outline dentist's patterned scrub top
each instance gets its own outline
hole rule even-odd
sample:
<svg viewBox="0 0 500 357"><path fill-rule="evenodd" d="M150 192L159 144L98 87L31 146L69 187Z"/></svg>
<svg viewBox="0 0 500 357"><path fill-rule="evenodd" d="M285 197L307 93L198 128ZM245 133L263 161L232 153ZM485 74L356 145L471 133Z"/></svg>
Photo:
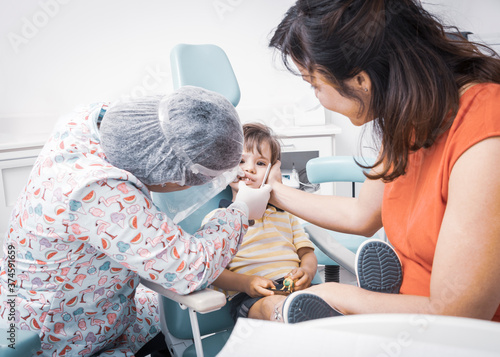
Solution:
<svg viewBox="0 0 500 357"><path fill-rule="evenodd" d="M8 328L13 321L17 328L39 332L43 349L38 353L47 356L86 356L94 354L130 356L160 332L157 294L139 287L140 278L150 280L182 295L203 288L215 280L236 252L239 240L246 233L248 222L246 216L236 209L220 210L193 236L183 231L153 204L148 190L135 176L108 163L101 147L96 122L103 104L78 110L70 117L60 122L38 158L29 179L14 208L4 245L4 259L0 266L0 326ZM10 284L7 256L8 252L15 252L15 266L16 285ZM15 298L15 315L9 312Z"/></svg>

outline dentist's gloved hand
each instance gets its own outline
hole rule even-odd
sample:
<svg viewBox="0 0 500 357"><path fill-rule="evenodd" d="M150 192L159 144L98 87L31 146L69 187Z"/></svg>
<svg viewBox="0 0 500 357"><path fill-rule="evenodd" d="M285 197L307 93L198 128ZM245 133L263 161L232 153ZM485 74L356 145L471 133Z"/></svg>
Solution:
<svg viewBox="0 0 500 357"><path fill-rule="evenodd" d="M249 220L253 220L262 218L267 206L272 188L271 186L266 184L262 187L258 189L251 188L246 185L243 181L240 181L238 185L238 192L235 199L234 203L238 202L242 202L246 204L249 210Z"/></svg>

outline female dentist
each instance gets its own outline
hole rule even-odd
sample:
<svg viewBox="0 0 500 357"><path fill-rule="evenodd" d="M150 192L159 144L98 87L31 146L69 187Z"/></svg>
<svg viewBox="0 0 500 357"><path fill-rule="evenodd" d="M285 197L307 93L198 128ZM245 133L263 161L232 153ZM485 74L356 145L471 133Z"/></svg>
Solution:
<svg viewBox="0 0 500 357"><path fill-rule="evenodd" d="M150 192L172 192L199 185L211 188L211 196L216 194L235 178L243 146L242 128L234 107L222 95L196 87L184 87L168 96L148 96L110 106L100 105L83 108L60 122L39 156L12 213L4 248L5 257L0 268L0 322L3 327L10 325L8 298L15 296L15 323L17 328L37 331L41 337L42 347L41 354L45 356L101 354L131 356L160 332L157 296L138 287L140 278L150 280L183 295L205 287L215 280L236 251L248 227L248 219L261 215L269 198L270 187L243 193L228 209L216 213L195 235L188 235L152 203Z"/></svg>

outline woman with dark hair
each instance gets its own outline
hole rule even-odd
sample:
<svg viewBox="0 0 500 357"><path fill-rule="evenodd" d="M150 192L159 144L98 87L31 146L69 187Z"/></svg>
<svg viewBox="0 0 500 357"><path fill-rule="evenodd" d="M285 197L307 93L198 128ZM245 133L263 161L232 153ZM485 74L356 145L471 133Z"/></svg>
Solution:
<svg viewBox="0 0 500 357"><path fill-rule="evenodd" d="M276 307L276 316L288 322L294 322L337 314L380 313L419 313L460 316L500 321L500 219L500 168L497 161L500 148L500 59L494 51L485 46L472 43L459 36L449 37L445 28L415 0L299 0L287 13L272 37L270 46L278 49L287 68L295 73L295 66L303 79L311 84L323 107L347 116L357 127L372 121L375 135L380 141L379 155L367 177L358 198L313 195L284 186L280 181L279 165L273 168L269 181L273 188L271 203L310 222L332 230L370 236L383 227L402 264L403 280L399 294L380 293L349 285L327 283L290 296L282 306ZM294 313L302 306L316 306L309 315Z"/></svg>

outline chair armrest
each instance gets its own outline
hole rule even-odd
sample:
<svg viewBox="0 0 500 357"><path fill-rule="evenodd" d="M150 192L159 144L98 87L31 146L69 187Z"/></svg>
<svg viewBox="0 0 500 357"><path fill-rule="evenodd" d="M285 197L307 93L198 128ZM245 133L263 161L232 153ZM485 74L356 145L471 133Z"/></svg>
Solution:
<svg viewBox="0 0 500 357"><path fill-rule="evenodd" d="M210 289L206 289L194 292L187 295L181 295L167 289L160 285L147 280L141 279L141 284L165 297L194 310L199 313L208 313L219 309L226 304L226 296L221 292Z"/></svg>
<svg viewBox="0 0 500 357"><path fill-rule="evenodd" d="M356 275L355 268L355 254L334 239L326 229L310 224L304 227L304 229L309 235L309 239L327 256L351 273Z"/></svg>

